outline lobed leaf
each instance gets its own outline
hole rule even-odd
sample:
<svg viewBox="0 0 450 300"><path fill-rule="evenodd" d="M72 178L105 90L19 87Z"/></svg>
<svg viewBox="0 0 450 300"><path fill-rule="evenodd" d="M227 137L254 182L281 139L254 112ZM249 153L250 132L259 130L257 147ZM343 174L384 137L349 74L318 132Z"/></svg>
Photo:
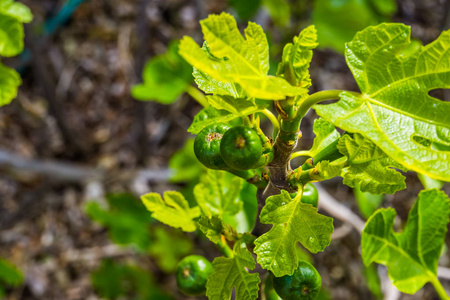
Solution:
<svg viewBox="0 0 450 300"><path fill-rule="evenodd" d="M269 56L267 39L261 27L254 23L250 22L245 30L245 39L240 33L235 20L232 16L226 13L218 15L211 15L206 19L200 22L209 53L205 53L192 38L186 36L181 40L179 53L190 64L201 72L207 74L212 78L221 82L238 83L249 97L271 100L277 100L284 99L288 96L302 95L307 93L306 89L292 86L284 79L267 75L269 68Z"/></svg>
<svg viewBox="0 0 450 300"><path fill-rule="evenodd" d="M237 177L233 177L230 181L225 180L225 172L208 169L207 173L201 177L201 182L194 187L194 195L199 206L205 215L209 217L213 215L217 215L221 216L225 214L230 215L234 215L240 211L242 207L242 204L239 200L239 196L242 186L241 179Z"/></svg>
<svg viewBox="0 0 450 300"><path fill-rule="evenodd" d="M260 280L257 273L250 274L247 270L253 270L256 264L250 252L245 248L241 248L237 245L234 257L230 258L221 257L215 258L212 264L214 270L208 279L206 286L206 294L210 300L220 300L231 299L233 288L235 289L236 299L245 300L254 300L258 298L258 293Z"/></svg>
<svg viewBox="0 0 450 300"><path fill-rule="evenodd" d="M317 33L315 27L312 25L300 31L299 36L293 38L293 43L289 43L284 47L283 52L282 59L278 66L277 76L284 78L293 85L308 88L311 86L311 81L308 69L313 56L313 49L317 47Z"/></svg>
<svg viewBox="0 0 450 300"><path fill-rule="evenodd" d="M300 197L292 199L287 191L282 190L281 194L269 197L266 202L265 206L261 212L260 219L261 223L274 225L269 232L264 234L255 240L255 247L254 251L257 255L257 261L262 267L271 271L277 277L293 274L298 265L298 259L296 247L298 241L308 250L312 253L316 253L325 249L330 243L330 238L334 228L332 218L318 214L316 208L309 204L302 203Z"/></svg>
<svg viewBox="0 0 450 300"><path fill-rule="evenodd" d="M428 92L434 89L450 87L450 31L444 31L437 40L424 47L410 46L410 27L400 24L383 24L360 31L346 47L346 60L363 94L342 92L337 103L326 105L316 105L315 109L318 114L335 125L349 132L356 132L368 138L393 159L407 168L439 180L449 180L448 170L450 169L450 103L429 96Z"/></svg>
<svg viewBox="0 0 450 300"><path fill-rule="evenodd" d="M151 193L141 196L141 200L149 211L152 212L152 217L165 224L176 228L180 228L184 231L191 232L196 230L194 219L200 216L200 208L198 207L190 208L188 202L181 193L174 191L168 191L164 193L164 201L158 193Z"/></svg>
<svg viewBox="0 0 450 300"><path fill-rule="evenodd" d="M344 179L344 184L353 187L359 187L362 192L369 192L375 194L379 194L383 193L392 194L399 190L406 188L405 177L394 168L402 168L395 161L390 158L378 147L368 139L359 134L354 134L353 138L349 135L345 135L341 137L337 146L340 152L346 156L348 167L344 168L341 175Z"/></svg>
<svg viewBox="0 0 450 300"><path fill-rule="evenodd" d="M402 233L397 233L393 231L394 220L396 213L394 209L380 209L372 215L367 222L362 234L361 248L364 265L370 265L373 261L387 266L389 276L397 288L403 293L414 294L426 283L436 281L436 277L439 257L444 243L450 211L449 198L444 192L433 189L422 191L409 214L407 223Z"/></svg>

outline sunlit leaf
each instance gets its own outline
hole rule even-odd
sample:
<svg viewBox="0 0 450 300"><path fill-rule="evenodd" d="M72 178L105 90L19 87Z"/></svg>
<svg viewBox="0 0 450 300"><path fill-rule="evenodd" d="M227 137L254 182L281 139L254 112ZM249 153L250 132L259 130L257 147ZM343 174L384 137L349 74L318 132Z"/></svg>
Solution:
<svg viewBox="0 0 450 300"><path fill-rule="evenodd" d="M269 197L266 201L266 204L261 213L260 218L261 223L274 225L269 232L264 234L255 240L255 247L254 251L257 255L257 262L264 268L269 270L277 277L287 275L291 275L298 266L298 257L295 245L299 242L308 250L312 253L316 253L323 250L330 244L331 238L331 234L334 230L332 218L318 214L316 208L309 204L302 203L300 197L292 199L287 191L282 190L281 194Z"/></svg>
<svg viewBox="0 0 450 300"><path fill-rule="evenodd" d="M200 216L200 208L196 207L190 208L188 203L181 193L174 191L166 191L164 194L164 201L158 193L151 193L141 196L142 201L148 210L152 213L152 217L163 223L176 228L180 228L185 231L190 232L196 230L194 219Z"/></svg>
<svg viewBox="0 0 450 300"><path fill-rule="evenodd" d="M241 34L233 17L225 12L219 15L210 15L207 19L200 21L202 29L210 54L206 53L192 38L185 36L180 42L180 53L193 67L219 81L239 84L249 97L271 100L284 99L288 96L292 96L306 94L306 89L292 86L282 78L267 75L269 68L269 56L267 38L259 25L250 22L245 30L245 39Z"/></svg>
<svg viewBox="0 0 450 300"><path fill-rule="evenodd" d="M413 51L409 51L410 39L410 27L400 24L382 24L364 30L356 35L352 42L347 44L346 53L347 62L363 94L345 92L341 93L339 102L332 104L315 106L316 112L326 120L347 131L359 133L368 138L393 159L407 168L426 175L435 179L448 180L448 171L450 167L450 103L428 96L430 90L441 88L450 88L450 31L444 31L437 40L424 47L417 48Z"/></svg>

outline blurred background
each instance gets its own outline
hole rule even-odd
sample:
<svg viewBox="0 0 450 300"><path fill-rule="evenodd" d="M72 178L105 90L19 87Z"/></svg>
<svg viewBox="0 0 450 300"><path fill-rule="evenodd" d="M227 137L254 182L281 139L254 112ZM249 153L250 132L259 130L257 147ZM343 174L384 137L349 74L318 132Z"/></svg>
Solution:
<svg viewBox="0 0 450 300"><path fill-rule="evenodd" d="M201 98L190 74L192 70L177 54L176 41L185 35L192 36L201 45L202 37L199 21L214 13L229 12L237 18L240 27L244 28L249 20L261 25L270 39L271 73L275 71L284 45L308 25L315 24L319 34L320 48L315 51L310 70L313 84L311 92L327 89L358 90L343 56L344 45L358 30L385 21L401 22L412 26L412 37L425 44L437 38L442 30L450 29L450 0L222 0L218 1L196 0L23 0L35 16L33 21L25 26L25 49L22 55L1 61L20 72L23 80L18 96L11 104L0 109L0 294L6 299L189 299L177 291L173 272L179 259L191 253L204 255L211 260L220 254L216 248L198 233L186 234L153 221L137 197L148 192L180 190L191 200L192 188L204 170L196 161L192 149L192 137L186 130L201 107L195 100ZM388 292L381 290L387 275L376 267L364 268L359 251L360 235L336 218L334 225L338 232L325 252L304 258L313 262L323 278L322 299L382 299ZM403 222L424 184L415 173L407 173L407 189L394 195L376 196L356 193L337 179L323 183L329 192L340 202L362 218L367 218L378 206L393 206ZM300 147L307 150L313 142L312 122L316 116L311 112L302 124L303 137ZM391 293L397 299L435 299L435 291L428 285L414 296ZM441 90L433 96L449 101L449 94ZM440 265L450 266L449 253L441 257ZM444 287L450 288L450 280L443 279ZM248 215L255 215L254 202ZM450 194L449 184L443 187Z"/></svg>

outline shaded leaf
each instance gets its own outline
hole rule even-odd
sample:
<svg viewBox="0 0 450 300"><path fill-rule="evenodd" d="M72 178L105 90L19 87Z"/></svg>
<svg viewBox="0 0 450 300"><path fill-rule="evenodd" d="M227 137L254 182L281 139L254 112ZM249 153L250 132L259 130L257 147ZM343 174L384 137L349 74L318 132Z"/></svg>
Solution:
<svg viewBox="0 0 450 300"><path fill-rule="evenodd" d="M438 281L436 277L439 257L444 243L450 211L448 196L444 192L433 189L422 191L409 214L407 223L402 233L393 232L394 219L397 214L393 208L379 210L368 220L362 234L361 248L364 264L368 266L373 262L379 263L387 266L389 276L393 283L402 293L415 294L425 283Z"/></svg>
<svg viewBox="0 0 450 300"><path fill-rule="evenodd" d="M369 192L375 194L379 194L383 193L392 194L399 190L406 188L405 177L394 168L403 168L390 158L378 147L368 139L359 134L354 134L353 138L349 135L345 135L340 138L338 145L339 151L347 157L347 163L349 167L343 169L342 175L345 184L351 187L359 187L362 192Z"/></svg>
<svg viewBox="0 0 450 300"><path fill-rule="evenodd" d="M214 271L208 279L206 286L206 294L210 300L218 300L231 299L233 288L235 289L236 299L249 300L257 300L260 280L257 273L249 274L247 270L253 270L256 264L250 252L245 248L240 248L238 245L235 250L234 257L230 258L221 257L215 258L212 264Z"/></svg>

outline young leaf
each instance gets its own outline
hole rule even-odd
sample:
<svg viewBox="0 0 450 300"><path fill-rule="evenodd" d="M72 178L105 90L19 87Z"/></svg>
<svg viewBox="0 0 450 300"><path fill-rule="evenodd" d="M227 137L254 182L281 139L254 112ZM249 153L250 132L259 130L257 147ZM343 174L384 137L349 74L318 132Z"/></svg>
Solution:
<svg viewBox="0 0 450 300"><path fill-rule="evenodd" d="M187 88L192 82L192 68L178 53L178 42L172 42L168 48L167 53L156 56L147 62L143 71L143 77L144 83L133 86L132 93L133 97L138 100L152 100L157 101L163 104L169 104L174 102L181 94L185 92Z"/></svg>
<svg viewBox="0 0 450 300"><path fill-rule="evenodd" d="M221 216L225 214L230 215L234 215L240 211L242 204L239 200L239 195L241 188L241 179L237 177L233 177L230 181L225 180L225 172L208 169L208 172L201 178L201 182L194 187L194 194L198 204L201 208L204 214L208 216L215 215Z"/></svg>
<svg viewBox="0 0 450 300"><path fill-rule="evenodd" d="M296 247L298 241L308 250L312 253L316 253L325 249L330 243L330 237L333 230L333 219L317 213L317 209L311 205L302 203L299 197L292 199L287 191L282 190L281 194L269 197L261 213L260 218L261 223L274 225L270 231L264 234L255 240L255 247L254 251L257 255L257 261L262 267L271 271L277 277L287 275L291 275L298 266L298 259Z"/></svg>
<svg viewBox="0 0 450 300"><path fill-rule="evenodd" d="M24 31L22 23L16 19L16 18L0 12L0 55L7 57L11 57L17 55L23 51L24 41Z"/></svg>
<svg viewBox="0 0 450 300"><path fill-rule="evenodd" d="M206 19L200 22L206 43L207 43L210 55L200 48L192 38L186 36L181 40L179 54L195 68L218 81L236 83L240 85L249 97L271 100L279 100L291 96L306 94L308 90L292 86L284 79L267 75L269 68L269 56L267 39L261 27L250 21L245 31L245 40L241 35L233 17L225 12L219 15L211 15Z"/></svg>
<svg viewBox="0 0 450 300"><path fill-rule="evenodd" d="M237 235L236 231L232 227L228 225L224 222L217 216L212 216L210 219L206 216L202 216L197 222L198 227L206 236L211 242L216 243L220 242L223 235L229 240L234 240Z"/></svg>
<svg viewBox="0 0 450 300"><path fill-rule="evenodd" d="M231 82L226 82L220 81L205 73L195 68L194 67L193 75L195 79L196 84L198 85L199 89L203 90L206 94L223 95L231 96L235 98L245 98L246 94L239 84ZM207 43L205 41L202 48L208 57L209 58L216 61L223 61L227 58L217 58L211 53Z"/></svg>
<svg viewBox="0 0 450 300"><path fill-rule="evenodd" d="M309 151L309 155L312 157L316 156L316 155L338 139L340 135L332 124L320 118L314 121L313 127L313 131L316 137L314 139L312 148Z"/></svg>
<svg viewBox="0 0 450 300"><path fill-rule="evenodd" d="M180 228L185 231L190 232L197 230L193 219L197 218L200 214L200 208L198 207L190 208L188 203L181 193L174 191L168 191L164 193L164 201L158 193L151 193L141 196L141 200L149 211L152 212L152 217L165 224L176 228Z"/></svg>
<svg viewBox="0 0 450 300"><path fill-rule="evenodd" d="M240 248L239 246L235 246L235 255L231 258L219 257L214 259L212 264L214 271L208 279L206 286L206 294L210 300L218 300L231 299L233 288L235 289L236 299L245 300L257 300L260 280L257 273L249 274L247 270L253 270L256 264L250 252L245 248Z"/></svg>
<svg viewBox="0 0 450 300"><path fill-rule="evenodd" d="M357 132L367 137L393 159L407 168L440 180L447 180L450 163L450 103L428 96L430 90L441 88L450 88L450 64L444 62L450 61L450 31L444 31L437 40L424 47L420 47L413 51L409 51L410 39L410 28L401 24L383 24L360 31L346 47L346 60L363 94L344 92L340 95L341 100L333 104L315 106L316 112L325 119L348 132Z"/></svg>
<svg viewBox="0 0 450 300"><path fill-rule="evenodd" d="M17 96L17 90L21 83L21 79L19 74L14 70L5 66L0 63L0 106L8 104ZM0 43L1 45L1 40Z"/></svg>
<svg viewBox="0 0 450 300"><path fill-rule="evenodd" d="M399 172L391 167L400 167L397 163L391 159L378 147L368 139L359 134L354 134L353 138L349 135L345 135L339 139L338 150L347 157L347 163L349 167L343 169L342 175L345 184L351 187L359 187L362 192L369 192L375 194L379 194L383 193L392 194L399 190L406 188L405 177Z"/></svg>
<svg viewBox="0 0 450 300"><path fill-rule="evenodd" d="M15 18L22 23L28 23L32 21L33 17L33 16L30 9L25 5L19 2L15 2L14 0L2 0L0 3L0 13L7 15L8 15Z"/></svg>
<svg viewBox="0 0 450 300"><path fill-rule="evenodd" d="M284 78L296 86L308 88L311 86L311 79L308 70L313 54L312 49L316 48L318 44L317 41L317 33L315 27L312 25L301 31L298 37L294 37L293 43L287 43L283 50L282 61L278 64L277 76Z"/></svg>
<svg viewBox="0 0 450 300"><path fill-rule="evenodd" d="M397 233L393 231L394 220L396 213L392 208L386 209L379 209L368 221L362 233L361 247L364 264L368 266L373 262L387 265L389 276L395 285L402 293L415 294L426 282L432 282L434 286L437 281L436 276L439 258L447 230L450 209L448 196L444 192L433 189L422 191L409 214L407 223L402 233Z"/></svg>

